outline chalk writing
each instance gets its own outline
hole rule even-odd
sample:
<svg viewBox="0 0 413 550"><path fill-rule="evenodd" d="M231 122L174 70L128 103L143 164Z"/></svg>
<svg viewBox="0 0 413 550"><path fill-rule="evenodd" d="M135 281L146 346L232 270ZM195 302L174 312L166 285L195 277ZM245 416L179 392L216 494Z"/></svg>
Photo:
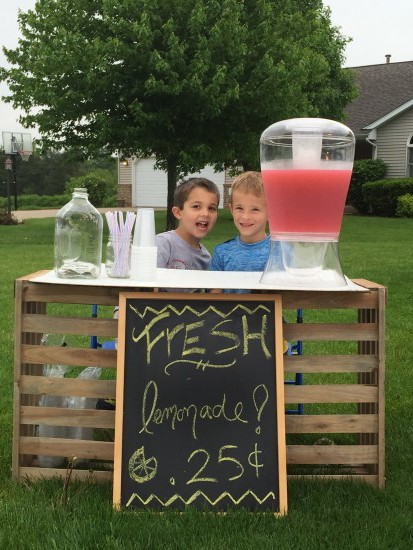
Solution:
<svg viewBox="0 0 413 550"><path fill-rule="evenodd" d="M157 470L157 462L156 458L152 457L147 460L145 456L144 447L140 447L133 453L129 460L129 474L131 478L135 481L139 483L143 483L148 481L152 479L156 474Z"/></svg>
<svg viewBox="0 0 413 550"><path fill-rule="evenodd" d="M233 319L223 319L208 328L207 319L186 323L182 322L172 325L171 311L156 312L156 316L145 325L142 330L138 331L136 326L132 327L131 340L136 343L144 341L146 349L146 360L147 366L151 364L159 346L163 346L164 352L168 358L172 356L179 358L168 362L165 366L166 373L171 366L182 365L194 365L196 369L217 368L223 368L230 367L236 364L236 358L240 351L245 356L251 353L251 342L255 341L259 342L259 350L267 360L272 357L266 341L268 326L268 308L262 306ZM256 325L258 315L260 319L259 331L251 330L249 318L253 318ZM231 354L229 360L219 362L218 357ZM130 306L131 310L144 319L145 315L140 314L136 307ZM215 350L213 362L210 358L209 351L211 347ZM201 314L217 312L216 308L209 308ZM171 322L171 326L165 327L164 323L166 319ZM201 316L200 312L190 309L192 313ZM195 356L202 356L196 359L190 357ZM173 312L177 312L176 308L171 308ZM152 309L146 311L153 314ZM258 353L255 346L254 353ZM204 359L208 354L208 360ZM225 330L222 329L225 324Z"/></svg>
<svg viewBox="0 0 413 550"><path fill-rule="evenodd" d="M277 436L279 417L276 399L276 359L283 355L276 348L276 321L281 328L281 306L274 296L260 295L247 297L233 296L220 299L215 295L150 295L146 293L121 296L120 319L124 328L124 343L120 334L123 362L118 371L122 377L122 404L117 402L116 415L122 414L122 465L120 474L121 504L134 507L145 506L182 509L189 504L223 510L240 504L251 509L280 510L279 482L279 456Z"/></svg>
<svg viewBox="0 0 413 550"><path fill-rule="evenodd" d="M135 501L146 506L151 505L160 505L163 507L169 507L176 503L186 505L190 505L195 503L199 498L200 504L204 504L205 501L213 507L216 507L227 499L235 505L243 504L246 499L251 498L257 503L261 505L268 503L276 502L277 498L276 494L271 490L262 497L258 496L254 491L248 490L238 498L234 498L232 494L226 491L225 491L216 498L212 498L204 492L200 490L192 494L189 498L185 499L180 494L175 494L171 497L167 499L163 499L153 493L146 498L142 498L139 494L133 493L125 505L130 507Z"/></svg>
<svg viewBox="0 0 413 550"><path fill-rule="evenodd" d="M191 427L192 438L197 439L197 424L198 420L218 420L223 419L229 422L240 422L247 423L248 421L242 417L243 409L243 403L239 401L232 405L228 405L225 393L217 404L212 405L192 403L179 407L176 403L163 408L157 407L159 393L158 386L155 381L151 380L147 384L144 391L142 401L142 426L138 433L144 432L153 435L153 428L149 429L149 426L158 425L165 423L169 425L170 429L175 430L178 423L189 420Z"/></svg>

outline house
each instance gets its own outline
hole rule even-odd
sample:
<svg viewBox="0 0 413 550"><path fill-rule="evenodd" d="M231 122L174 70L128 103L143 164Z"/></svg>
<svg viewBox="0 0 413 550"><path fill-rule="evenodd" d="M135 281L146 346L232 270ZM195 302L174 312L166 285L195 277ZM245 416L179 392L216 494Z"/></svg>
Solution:
<svg viewBox="0 0 413 550"><path fill-rule="evenodd" d="M375 65L353 67L348 70L356 71L356 80L359 87L359 95L346 109L347 118L343 122L352 129L356 137L356 159L381 158L387 166L386 177L391 178L413 177L413 61L390 63L390 55L386 55L386 63Z"/></svg>
<svg viewBox="0 0 413 550"><path fill-rule="evenodd" d="M118 186L117 197L119 206L166 208L167 204L167 172L155 169L155 157L145 158L132 157L125 159L120 159L118 163ZM212 166L207 166L199 172L187 175L186 178L193 177L204 177L214 181L218 187L221 197L219 208L227 204L230 184L233 178L226 172L215 172Z"/></svg>
<svg viewBox="0 0 413 550"><path fill-rule="evenodd" d="M348 68L356 72L356 81L359 88L359 95L347 108L344 123L352 129L356 137L356 159L381 158L387 166L386 177L393 178L413 177L413 61L390 63L391 56L387 54L385 63L381 64ZM166 208L167 173L154 169L155 159L129 158L119 162L118 183L118 203L125 206ZM231 177L225 172L215 173L211 167L207 167L197 174L211 179L217 184L221 194L220 207L227 204Z"/></svg>

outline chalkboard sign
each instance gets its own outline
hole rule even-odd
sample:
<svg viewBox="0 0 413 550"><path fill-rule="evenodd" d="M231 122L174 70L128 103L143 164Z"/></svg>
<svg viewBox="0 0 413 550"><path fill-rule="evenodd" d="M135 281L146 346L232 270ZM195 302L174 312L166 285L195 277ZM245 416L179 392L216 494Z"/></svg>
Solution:
<svg viewBox="0 0 413 550"><path fill-rule="evenodd" d="M239 506L251 510L270 510L278 514L286 513L286 478L284 396L282 353L282 318L281 297L274 295L239 295L171 293L122 293L120 299L113 505L135 508L170 509L182 510L188 506L219 511Z"/></svg>

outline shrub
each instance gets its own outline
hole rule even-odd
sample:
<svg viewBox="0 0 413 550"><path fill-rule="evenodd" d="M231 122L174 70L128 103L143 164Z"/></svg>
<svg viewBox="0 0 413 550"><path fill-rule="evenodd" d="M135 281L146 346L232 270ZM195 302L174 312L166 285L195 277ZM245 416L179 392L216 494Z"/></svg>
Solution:
<svg viewBox="0 0 413 550"><path fill-rule="evenodd" d="M70 178L66 186L66 193L71 194L75 188L85 188L87 189L89 201L96 207L101 207L103 203L106 193L106 182L90 174L73 178Z"/></svg>
<svg viewBox="0 0 413 550"><path fill-rule="evenodd" d="M105 197L105 198L102 206L108 208L112 208L117 206L117 195L115 194L111 194Z"/></svg>
<svg viewBox="0 0 413 550"><path fill-rule="evenodd" d="M18 206L19 210L55 209L59 209L71 200L71 194L53 195L42 195L22 194L18 196ZM117 201L116 190L115 193L111 193L105 196L102 207L116 207ZM3 197L0 197L0 209L7 209L7 198ZM12 200L12 204L14 207L14 203Z"/></svg>
<svg viewBox="0 0 413 550"><path fill-rule="evenodd" d="M399 197L408 194L413 194L413 178L405 178L395 179L387 179L366 183L362 187L363 194L365 202L368 204L370 213L377 216L394 217L396 216L397 203Z"/></svg>
<svg viewBox="0 0 413 550"><path fill-rule="evenodd" d="M71 197L68 195L42 195L22 194L18 196L18 206L19 210L34 210L41 209L60 208L69 201ZM7 209L7 199L0 196L0 209Z"/></svg>
<svg viewBox="0 0 413 550"><path fill-rule="evenodd" d="M386 165L381 159L369 160L357 160L354 162L352 175L347 199L347 203L356 208L359 212L364 214L368 212L368 206L365 201L362 190L363 184L384 178L386 171Z"/></svg>
<svg viewBox="0 0 413 550"><path fill-rule="evenodd" d="M401 218L413 218L413 194L406 194L397 198L397 203L395 216Z"/></svg>
<svg viewBox="0 0 413 550"><path fill-rule="evenodd" d="M16 225L19 223L15 216L7 211L8 210L0 209L0 225Z"/></svg>
<svg viewBox="0 0 413 550"><path fill-rule="evenodd" d="M86 188L89 196L89 201L96 207L102 207L106 196L113 183L112 180L113 178L111 172L104 170L96 170L83 176L75 177L69 179L66 185L66 191L69 195L72 193L74 188Z"/></svg>

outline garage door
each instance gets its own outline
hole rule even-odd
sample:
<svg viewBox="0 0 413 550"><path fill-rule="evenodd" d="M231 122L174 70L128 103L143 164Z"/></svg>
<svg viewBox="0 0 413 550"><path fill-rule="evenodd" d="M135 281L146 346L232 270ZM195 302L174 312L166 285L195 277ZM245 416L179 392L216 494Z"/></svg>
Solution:
<svg viewBox="0 0 413 550"><path fill-rule="evenodd" d="M134 162L134 181L132 195L133 206L140 207L166 208L167 204L167 174L163 171L154 169L155 160L152 158L148 159L139 159ZM222 208L225 177L225 172L214 172L213 166L207 166L199 172L186 176L189 177L205 177L215 182L219 189L221 197L220 205Z"/></svg>

